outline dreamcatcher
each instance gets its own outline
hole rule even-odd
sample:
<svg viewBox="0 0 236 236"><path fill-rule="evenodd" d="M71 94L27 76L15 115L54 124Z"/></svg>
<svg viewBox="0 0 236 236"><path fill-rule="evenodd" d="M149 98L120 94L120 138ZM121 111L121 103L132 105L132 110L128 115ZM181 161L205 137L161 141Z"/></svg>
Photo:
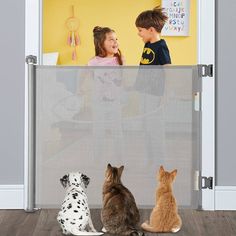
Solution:
<svg viewBox="0 0 236 236"><path fill-rule="evenodd" d="M80 43L80 40L78 35L79 21L74 15L74 6L72 6L72 16L67 19L66 22L66 26L69 31L67 39L67 44L71 47L73 48L72 55L72 60L76 60L77 58L76 49L76 45L77 47Z"/></svg>

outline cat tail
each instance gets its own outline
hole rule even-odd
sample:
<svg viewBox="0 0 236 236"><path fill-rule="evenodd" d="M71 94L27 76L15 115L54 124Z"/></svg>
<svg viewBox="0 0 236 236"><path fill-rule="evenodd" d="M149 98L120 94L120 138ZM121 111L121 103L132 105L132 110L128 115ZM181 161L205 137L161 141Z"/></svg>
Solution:
<svg viewBox="0 0 236 236"><path fill-rule="evenodd" d="M146 231L154 233L158 232L158 230L150 225L146 222L144 222L141 226L142 229Z"/></svg>
<svg viewBox="0 0 236 236"><path fill-rule="evenodd" d="M178 222L172 227L171 231L172 233L176 233L181 229L182 225L182 221L179 215L177 216L178 218Z"/></svg>
<svg viewBox="0 0 236 236"><path fill-rule="evenodd" d="M144 236L145 235L144 232L137 230L135 230L131 232L130 235L131 236Z"/></svg>
<svg viewBox="0 0 236 236"><path fill-rule="evenodd" d="M76 235L89 235L93 236L105 234L102 232L94 232L80 231L78 229L74 228L72 229L71 230L71 234Z"/></svg>
<svg viewBox="0 0 236 236"><path fill-rule="evenodd" d="M125 235L134 236L144 236L145 235L144 232L141 231L135 228L130 228L125 234Z"/></svg>
<svg viewBox="0 0 236 236"><path fill-rule="evenodd" d="M170 230L168 231L164 231L153 227L146 222L144 222L141 226L141 228L145 230L146 231L154 233L163 232L169 232L176 233L181 229L181 225L179 226L177 226L177 225Z"/></svg>

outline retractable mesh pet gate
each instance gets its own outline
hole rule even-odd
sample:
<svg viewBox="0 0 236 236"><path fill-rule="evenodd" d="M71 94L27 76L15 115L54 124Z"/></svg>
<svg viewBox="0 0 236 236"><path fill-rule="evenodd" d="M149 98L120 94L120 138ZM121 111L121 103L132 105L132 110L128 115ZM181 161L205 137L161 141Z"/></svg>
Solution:
<svg viewBox="0 0 236 236"><path fill-rule="evenodd" d="M60 183L59 179L65 174L76 171L82 172L91 178L87 191L90 206L102 206L102 188L106 166L110 163L115 166L125 165L122 178L123 184L129 188L133 194L138 205L142 207L152 207L155 202L155 192L157 184L156 175L161 164L168 170L178 169L178 173L174 186L174 192L179 206L195 208L200 204L200 192L197 185L200 168L200 100L198 95L201 89L201 79L199 75L197 66L139 67L68 67L38 66L34 65L36 80L36 149L35 172L35 201L34 206L50 208L59 207L64 197L65 191Z"/></svg>

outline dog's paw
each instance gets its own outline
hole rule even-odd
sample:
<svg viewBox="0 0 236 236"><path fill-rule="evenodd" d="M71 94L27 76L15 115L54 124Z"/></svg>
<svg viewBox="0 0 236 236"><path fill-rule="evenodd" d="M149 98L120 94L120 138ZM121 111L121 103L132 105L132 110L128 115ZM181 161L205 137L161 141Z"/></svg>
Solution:
<svg viewBox="0 0 236 236"><path fill-rule="evenodd" d="M106 230L104 226L101 231L105 233L108 231Z"/></svg>

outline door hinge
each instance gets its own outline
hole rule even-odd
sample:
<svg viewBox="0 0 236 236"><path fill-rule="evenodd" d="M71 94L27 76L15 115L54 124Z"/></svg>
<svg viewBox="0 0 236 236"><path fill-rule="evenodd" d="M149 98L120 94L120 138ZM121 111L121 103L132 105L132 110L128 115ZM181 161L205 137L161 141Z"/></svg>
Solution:
<svg viewBox="0 0 236 236"><path fill-rule="evenodd" d="M202 77L213 77L213 64L207 65L200 64L199 66L198 64L199 71L198 69L199 73L199 76Z"/></svg>
<svg viewBox="0 0 236 236"><path fill-rule="evenodd" d="M213 177L208 177L202 176L201 179L200 183L201 185L201 189L207 189L208 188L209 189L213 189Z"/></svg>

